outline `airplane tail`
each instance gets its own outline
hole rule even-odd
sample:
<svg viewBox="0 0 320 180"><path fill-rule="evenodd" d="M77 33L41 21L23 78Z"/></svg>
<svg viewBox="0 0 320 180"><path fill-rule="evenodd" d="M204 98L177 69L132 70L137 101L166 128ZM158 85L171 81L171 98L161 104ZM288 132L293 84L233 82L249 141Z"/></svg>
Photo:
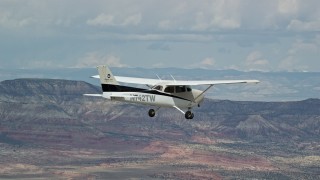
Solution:
<svg viewBox="0 0 320 180"><path fill-rule="evenodd" d="M101 66L97 66L98 72L99 72L100 80L101 84L114 85L119 85L119 84L116 80L112 73L108 67L109 66L103 65L99 65Z"/></svg>
<svg viewBox="0 0 320 180"><path fill-rule="evenodd" d="M99 65L101 66L97 66L97 67L99 74L101 84L103 93L104 92L111 92L118 91L119 87L120 84L118 83L112 73L108 67L109 66L103 65Z"/></svg>

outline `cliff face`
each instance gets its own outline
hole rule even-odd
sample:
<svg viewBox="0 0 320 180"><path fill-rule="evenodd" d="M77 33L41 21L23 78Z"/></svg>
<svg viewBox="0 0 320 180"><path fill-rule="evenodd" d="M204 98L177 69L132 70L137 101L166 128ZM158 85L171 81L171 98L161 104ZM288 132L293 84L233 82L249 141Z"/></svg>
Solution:
<svg viewBox="0 0 320 180"><path fill-rule="evenodd" d="M293 137L309 139L318 139L320 130L319 125L319 120L320 110L319 112L320 103L320 99L308 99L308 100L293 102L247 102L225 101L215 101L209 100L202 106L205 108L198 110L205 114L208 113L208 118L210 122L220 122L216 125L222 129L228 129L228 133L234 134L234 137L254 139L257 137L267 140L291 139Z"/></svg>
<svg viewBox="0 0 320 180"><path fill-rule="evenodd" d="M2 100L6 97L12 99L17 99L21 98L21 100L28 98L37 98L46 96L47 98L54 97L62 99L68 96L71 98L67 100L72 100L71 96L72 97L80 96L85 92L99 93L100 92L98 88L90 84L84 82L78 81L55 80L51 79L52 80L46 79L18 79L14 80L10 80L4 81L0 83L0 93Z"/></svg>

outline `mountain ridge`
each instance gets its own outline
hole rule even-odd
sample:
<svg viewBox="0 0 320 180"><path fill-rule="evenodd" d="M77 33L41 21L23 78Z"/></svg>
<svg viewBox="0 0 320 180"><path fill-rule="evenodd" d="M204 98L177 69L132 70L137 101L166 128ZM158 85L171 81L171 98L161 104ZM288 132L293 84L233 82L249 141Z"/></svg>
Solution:
<svg viewBox="0 0 320 180"><path fill-rule="evenodd" d="M320 72L248 72L224 70L196 69L164 68L156 69L134 68L120 68L112 67L113 75L122 76L149 78L158 78L157 75L163 79L172 79L171 75L178 80L217 80L240 79L258 79L261 83L254 85L241 85L215 86L207 92L207 97L221 99L260 101L295 101L310 98L320 98L319 91ZM88 77L98 74L96 68L62 68L58 69L22 69L18 70L10 69L0 69L0 81L9 79L13 79L29 77L31 78L62 79L85 81L95 85L99 85L99 81Z"/></svg>
<svg viewBox="0 0 320 180"><path fill-rule="evenodd" d="M170 179L203 178L202 174L205 173L209 179L214 177L244 179L248 178L263 179L267 178L304 179L310 178L315 179L320 176L315 167L319 167L320 149L319 141L320 137L320 99L309 99L301 101L283 102L263 102L219 100L205 99L200 108L194 108L195 118L191 120L186 120L183 114L173 109L161 108L155 117L151 118L147 115L148 107L140 105L108 101L102 98L82 96L86 93L101 93L101 88L82 81L75 81L51 79L20 79L0 82L0 151L5 155L0 158L1 178L13 178L22 177L37 178L41 177L68 178L76 178L80 179L91 177L101 179L110 178L110 174L114 174L118 178Z"/></svg>
<svg viewBox="0 0 320 180"><path fill-rule="evenodd" d="M24 108L26 109L24 116L30 118L34 115L28 114L30 107L27 106L33 103L38 111L47 111L47 114L56 117L74 118L99 117L105 116L111 119L121 119L128 116L132 119L141 119L146 120L150 118L146 115L148 107L139 105L108 101L102 98L98 98L84 97L83 94L88 93L101 93L101 89L98 87L85 82L77 81L50 79L19 79L0 82L0 101L16 103L15 106L20 106L19 103L26 103ZM217 100L206 99L200 108L194 108L196 120L186 123L196 127L199 120L210 124L214 124L218 131L222 129L229 129L228 131L221 131L230 135L230 128L232 129L231 135L237 137L239 133L246 137L253 134L267 136L271 134L279 135L284 130L290 131L290 129L303 129L303 133L299 131L301 136L308 134L306 129L311 128L311 135L316 133L318 130L311 119L307 123L301 120L301 118L312 119L317 118L320 114L318 107L320 107L320 99L309 99L301 101L283 102L265 102L243 101ZM170 121L174 118L173 122L178 123L179 119L182 119L182 114L171 109L164 109L159 111L157 118L161 118L165 121ZM260 134L262 129L272 131ZM41 113L36 115L39 116L42 114L41 118L45 117L46 113ZM4 102L1 106L5 109ZM132 112L127 110L132 108ZM9 107L14 105L10 103Z"/></svg>

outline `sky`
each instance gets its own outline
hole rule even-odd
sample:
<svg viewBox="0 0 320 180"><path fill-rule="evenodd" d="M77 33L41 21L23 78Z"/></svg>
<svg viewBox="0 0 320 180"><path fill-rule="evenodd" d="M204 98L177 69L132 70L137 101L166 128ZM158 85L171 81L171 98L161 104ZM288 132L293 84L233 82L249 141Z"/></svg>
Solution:
<svg viewBox="0 0 320 180"><path fill-rule="evenodd" d="M143 67L148 68L169 67L219 69L234 69L244 71L307 71L320 72L320 0L314 0L183 0L95 0L91 1L83 0L0 0L0 68L59 68L63 67L74 68L94 67L100 64L107 64L114 67Z"/></svg>

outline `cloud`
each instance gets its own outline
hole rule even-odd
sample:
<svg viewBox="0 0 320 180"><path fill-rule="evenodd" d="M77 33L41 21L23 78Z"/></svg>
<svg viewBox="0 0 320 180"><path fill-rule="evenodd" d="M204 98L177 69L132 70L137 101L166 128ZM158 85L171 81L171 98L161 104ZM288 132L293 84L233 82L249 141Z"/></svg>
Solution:
<svg viewBox="0 0 320 180"><path fill-rule="evenodd" d="M169 51L172 49L169 47L170 46L164 43L154 43L150 44L147 48L153 50L160 50L165 51Z"/></svg>
<svg viewBox="0 0 320 180"><path fill-rule="evenodd" d="M172 27L172 22L169 20L162 20L158 23L158 27L161 29L167 30L171 28L169 27Z"/></svg>
<svg viewBox="0 0 320 180"><path fill-rule="evenodd" d="M98 25L103 26L109 26L107 25L111 26L114 25L114 16L110 15L107 15L103 13L99 15L96 18L87 20L87 24L89 25L98 26Z"/></svg>
<svg viewBox="0 0 320 180"><path fill-rule="evenodd" d="M312 40L306 41L300 39L296 39L291 45L286 54L286 57L280 61L278 67L280 70L291 71L306 71L313 67L309 67L308 62L314 60L313 58L318 59L320 47L318 36L314 36L316 37Z"/></svg>
<svg viewBox="0 0 320 180"><path fill-rule="evenodd" d="M100 36L97 36L97 38L110 38L119 40L134 41L169 41L174 42L178 41L183 42L208 42L213 40L213 38L211 35L193 34L185 34L181 33L177 34L167 34L163 33L155 34L149 33L151 34L108 34Z"/></svg>
<svg viewBox="0 0 320 180"><path fill-rule="evenodd" d="M177 59L171 65L178 66L182 63L192 64L206 56L219 47L228 47L228 51L222 49L215 55L215 59L227 59L223 62L215 63L212 67L221 68L232 65L241 69L259 69L264 70L281 67L280 62L286 63L285 59L297 58L298 62L292 64L309 66L312 71L319 71L319 51L320 44L311 39L316 39L320 43L320 35L316 36L320 30L320 1L316 0L273 0L265 1L231 0L202 0L201 2L192 0L173 0L167 1L145 0L122 1L98 0L91 2L83 0L55 1L43 0L39 1L31 0L1 0L0 5L0 44L2 48L0 55L2 66L10 66L12 62L27 58L31 60L46 59L58 59L66 66L79 63L77 57L84 52L89 52L93 49L111 49L115 52L124 52L122 56L136 59L133 66L150 66L164 59ZM170 50L163 55L149 49ZM256 54L249 54L259 49L260 57ZM294 41L297 37L301 39L300 43ZM103 56L108 54L98 54L96 58ZM278 54L274 53L274 49L278 49ZM147 63L142 61L150 59ZM117 64L123 64L120 60ZM199 68L200 62L197 62Z"/></svg>
<svg viewBox="0 0 320 180"><path fill-rule="evenodd" d="M135 26L139 25L142 19L142 15L140 14L133 14L133 15L126 17L126 18L121 25L124 26L132 25Z"/></svg>
<svg viewBox="0 0 320 180"><path fill-rule="evenodd" d="M24 60L17 65L20 68L32 69L33 68L42 68L40 69L46 68L50 69L51 68L60 68L64 67L63 65L55 63L54 61L50 60Z"/></svg>
<svg viewBox="0 0 320 180"><path fill-rule="evenodd" d="M40 2L26 0L12 1L0 1L0 12L8 14L14 15L15 21L22 21L30 18L36 21L37 25L47 26L64 25L60 21L66 20L67 24L80 26L84 23L91 26L115 26L119 27L136 26L141 26L138 30L147 29L150 31L168 30L177 31L199 31L204 32L232 30L255 29L270 29L283 30L297 28L301 30L318 27L319 9L320 2L316 0L310 0L306 3L302 0L283 0L261 1L233 0L205 0L200 2L190 0L182 1L178 0L164 1L152 1L146 0L124 1L120 2L114 1L97 0L93 2L72 0L65 2L63 1L64 6L61 6L61 0L53 1L44 0ZM77 6L73 6L76 2ZM27 22L20 22L23 24Z"/></svg>
<svg viewBox="0 0 320 180"><path fill-rule="evenodd" d="M289 25L287 27L288 30L299 31L320 31L320 22L319 20L311 21L303 21L295 19L293 20L291 20Z"/></svg>
<svg viewBox="0 0 320 180"><path fill-rule="evenodd" d="M161 68L165 67L163 63L155 63L157 64L153 64L152 67L155 68Z"/></svg>
<svg viewBox="0 0 320 180"><path fill-rule="evenodd" d="M300 40L297 41L293 43L291 48L288 50L288 54L290 55L294 55L303 52L301 53L306 52L318 52L319 48L319 46L316 41L318 39L315 39L315 42L304 42Z"/></svg>
<svg viewBox="0 0 320 180"><path fill-rule="evenodd" d="M268 61L262 58L262 53L259 51L253 51L255 52L251 52L247 57L246 61L247 65L267 65L268 63Z"/></svg>
<svg viewBox="0 0 320 180"><path fill-rule="evenodd" d="M206 69L210 69L214 68L214 67L216 63L213 57L207 57L205 58L201 61L187 66L187 68L199 68Z"/></svg>
<svg viewBox="0 0 320 180"><path fill-rule="evenodd" d="M192 30L199 31L225 30L229 30L238 29L241 27L241 5L240 1L231 1L225 0L227 1L207 1L207 2L206 6L205 4L199 5L201 4L194 5L198 8L194 8L197 10L194 16L189 18L194 22L189 23L189 25L186 24L186 27ZM200 9L199 6L203 6Z"/></svg>
<svg viewBox="0 0 320 180"><path fill-rule="evenodd" d="M293 57L294 56L289 56L284 59L280 61L278 69L279 68L281 70L289 71L293 71L297 70L298 66L297 67L298 63L298 60Z"/></svg>
<svg viewBox="0 0 320 180"><path fill-rule="evenodd" d="M282 0L278 1L278 12L282 13L283 14L292 14L297 12L299 8L299 1L297 0Z"/></svg>
<svg viewBox="0 0 320 180"><path fill-rule="evenodd" d="M220 47L216 50L220 53L225 54L230 54L232 52L231 49L224 47Z"/></svg>
<svg viewBox="0 0 320 180"><path fill-rule="evenodd" d="M7 28L20 28L28 26L36 22L32 17L16 18L11 15L12 14L5 13L1 13L0 11L0 26Z"/></svg>
<svg viewBox="0 0 320 180"><path fill-rule="evenodd" d="M301 61L294 56L288 55L285 59L281 60L278 66L278 68L279 70L292 72L293 71L308 71L309 67L307 65L303 64L302 63Z"/></svg>
<svg viewBox="0 0 320 180"><path fill-rule="evenodd" d="M140 24L142 18L141 14L134 14L126 17L121 21L117 21L116 23L115 17L114 15L106 14L102 13L95 17L95 18L87 20L87 24L93 26L136 26L139 24Z"/></svg>
<svg viewBox="0 0 320 180"><path fill-rule="evenodd" d="M314 42L318 45L320 45L320 34L317 34L314 39Z"/></svg>
<svg viewBox="0 0 320 180"><path fill-rule="evenodd" d="M209 57L206 58L200 62L201 65L206 66L214 66L215 62L215 60L213 58Z"/></svg>
<svg viewBox="0 0 320 180"><path fill-rule="evenodd" d="M266 59L264 59L262 53L259 51L252 51L247 57L245 61L246 68L248 68L250 70L264 70L268 69L269 63L270 62Z"/></svg>
<svg viewBox="0 0 320 180"><path fill-rule="evenodd" d="M74 67L78 68L91 67L97 67L95 66L100 65L107 64L108 66L115 67L127 67L127 65L122 63L121 62L120 58L116 56L107 54L103 54L98 52L88 52L90 53L86 53L86 55L82 58L80 58Z"/></svg>

